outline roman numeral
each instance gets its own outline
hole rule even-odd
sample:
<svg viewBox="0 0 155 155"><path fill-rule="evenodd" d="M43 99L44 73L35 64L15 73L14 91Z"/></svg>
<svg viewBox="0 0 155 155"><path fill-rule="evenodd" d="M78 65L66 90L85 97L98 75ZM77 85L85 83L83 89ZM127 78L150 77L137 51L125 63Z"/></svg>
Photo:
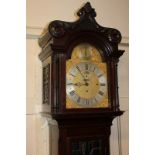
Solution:
<svg viewBox="0 0 155 155"><path fill-rule="evenodd" d="M80 73L81 71L79 67L80 66L76 66L77 69Z"/></svg>
<svg viewBox="0 0 155 155"><path fill-rule="evenodd" d="M79 103L81 99L82 98L78 97L77 102Z"/></svg>
<svg viewBox="0 0 155 155"><path fill-rule="evenodd" d="M72 96L76 93L75 92L74 90L70 92L71 97Z"/></svg>
<svg viewBox="0 0 155 155"><path fill-rule="evenodd" d="M88 64L85 64L85 69L88 70Z"/></svg>
<svg viewBox="0 0 155 155"><path fill-rule="evenodd" d="M88 105L89 105L89 100L87 98L85 103Z"/></svg>
<svg viewBox="0 0 155 155"><path fill-rule="evenodd" d="M107 84L103 83L100 83L100 86L105 86Z"/></svg>
<svg viewBox="0 0 155 155"><path fill-rule="evenodd" d="M104 75L102 74L98 75L99 78Z"/></svg>
<svg viewBox="0 0 155 155"><path fill-rule="evenodd" d="M105 94L101 91L99 91L98 94L100 94L102 96Z"/></svg>
<svg viewBox="0 0 155 155"><path fill-rule="evenodd" d="M94 96L93 100L95 100L96 104L98 102L96 98Z"/></svg>
<svg viewBox="0 0 155 155"><path fill-rule="evenodd" d="M70 75L74 77L76 76L71 73L70 74Z"/></svg>
<svg viewBox="0 0 155 155"><path fill-rule="evenodd" d="M73 85L73 83L67 83L67 85Z"/></svg>
<svg viewBox="0 0 155 155"><path fill-rule="evenodd" d="M96 68L94 66L93 72L94 72Z"/></svg>

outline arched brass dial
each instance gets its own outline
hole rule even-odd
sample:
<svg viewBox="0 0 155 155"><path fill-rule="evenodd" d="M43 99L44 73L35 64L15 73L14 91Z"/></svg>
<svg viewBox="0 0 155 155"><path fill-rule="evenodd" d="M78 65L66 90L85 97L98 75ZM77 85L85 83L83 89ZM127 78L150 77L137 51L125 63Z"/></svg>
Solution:
<svg viewBox="0 0 155 155"><path fill-rule="evenodd" d="M73 50L71 59L67 61L66 66L66 106L68 109L73 108L94 108L107 107L108 105L108 95L107 72L107 68L106 63L102 63L102 60L99 51L93 46L87 43L86 43L76 46Z"/></svg>

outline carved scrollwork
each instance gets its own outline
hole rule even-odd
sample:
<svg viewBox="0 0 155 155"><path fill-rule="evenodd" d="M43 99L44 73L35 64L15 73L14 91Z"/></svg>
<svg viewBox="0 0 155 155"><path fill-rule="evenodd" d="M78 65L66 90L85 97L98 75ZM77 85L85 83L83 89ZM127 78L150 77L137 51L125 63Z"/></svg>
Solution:
<svg viewBox="0 0 155 155"><path fill-rule="evenodd" d="M57 38L61 37L65 34L64 23L65 22L59 21L58 20L56 21L51 22L49 26L49 30L52 36Z"/></svg>
<svg viewBox="0 0 155 155"><path fill-rule="evenodd" d="M114 29L109 29L108 32L108 38L110 42L114 42L119 43L120 42L122 37L121 36L120 32L118 30Z"/></svg>
<svg viewBox="0 0 155 155"><path fill-rule="evenodd" d="M50 104L49 100L50 102L50 64L49 64L44 67L43 68L43 104Z"/></svg>
<svg viewBox="0 0 155 155"><path fill-rule="evenodd" d="M86 35L89 33L91 37L90 37L93 42L96 42L96 40L103 42L104 42L106 48L108 49L106 53L107 56L111 55L113 52L115 56L114 50L115 51L119 50L118 49L117 47L121 40L122 39L121 34L117 29L112 28L104 27L98 24L95 19L96 15L95 9L93 8L89 2L87 2L82 8L78 10L77 14L79 17L78 21L72 22L68 22L57 20L53 21L49 24L48 29L46 32L45 36L41 37L39 42L40 46L45 49L48 44L53 46L49 46L53 49L57 47L66 48L69 46L71 41L85 38L89 37ZM45 52L44 55L46 54Z"/></svg>

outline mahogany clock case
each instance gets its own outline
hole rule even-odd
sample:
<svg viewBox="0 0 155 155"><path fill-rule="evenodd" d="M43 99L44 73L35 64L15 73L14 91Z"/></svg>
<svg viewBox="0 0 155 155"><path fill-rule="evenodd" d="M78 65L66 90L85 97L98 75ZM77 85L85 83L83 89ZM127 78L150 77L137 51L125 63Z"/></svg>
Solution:
<svg viewBox="0 0 155 155"><path fill-rule="evenodd" d="M43 67L43 109L42 113L45 115L52 115L53 118L57 120L59 129L59 155L79 155L83 154L88 155L110 155L110 145L109 139L111 131L110 129L112 122L114 118L123 114L119 107L118 81L117 72L117 66L119 61L119 57L123 55L124 51L118 49L118 45L121 40L121 33L117 29L104 27L100 26L95 20L96 14L95 10L91 6L88 1L77 13L79 19L74 22L66 22L57 20L51 22L45 30L42 36L39 40L39 44L42 49L42 51L39 56L40 60L42 61ZM90 44L100 49L100 54L102 58L102 61L107 63L108 92L108 96L109 104L107 108L94 108L66 109L66 61L71 58L72 51L75 46L81 43L85 43L85 42Z"/></svg>
<svg viewBox="0 0 155 155"><path fill-rule="evenodd" d="M39 41L39 45L42 47L42 51L39 56L43 64L43 106L50 107L51 109L49 112L53 115L58 114L78 113L80 112L85 113L89 112L93 113L102 112L114 112L119 111L118 89L117 70L117 65L119 58L123 53L124 51L118 49L118 44L121 40L121 35L119 31L115 29L103 27L98 24L95 20L96 13L94 9L91 7L90 3L86 3L86 5L79 10L77 14L80 18L76 21L72 23L68 22L58 21L54 21L50 23L48 27ZM107 62L108 80L108 84L109 104L108 108L94 108L66 109L66 61L71 58L72 51L75 46L81 43L85 43L85 42L91 44L100 49L100 54L102 58L103 62Z"/></svg>

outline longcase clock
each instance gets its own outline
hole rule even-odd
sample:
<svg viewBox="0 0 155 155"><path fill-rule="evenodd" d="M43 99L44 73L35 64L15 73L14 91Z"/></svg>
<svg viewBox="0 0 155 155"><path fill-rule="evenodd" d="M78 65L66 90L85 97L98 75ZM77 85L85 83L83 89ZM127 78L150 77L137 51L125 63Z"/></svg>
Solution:
<svg viewBox="0 0 155 155"><path fill-rule="evenodd" d="M119 107L118 85L117 72L117 65L120 57L124 51L122 50L118 50L118 45L121 40L121 33L116 29L104 27L100 26L95 20L96 14L95 10L91 7L90 3L86 3L77 13L79 19L74 22L66 22L57 20L50 23L39 40L39 44L42 49L42 51L39 56L43 67L43 113L50 115L58 122L59 130L59 155L110 155L109 136L110 138L110 129L114 118L123 114Z"/></svg>

